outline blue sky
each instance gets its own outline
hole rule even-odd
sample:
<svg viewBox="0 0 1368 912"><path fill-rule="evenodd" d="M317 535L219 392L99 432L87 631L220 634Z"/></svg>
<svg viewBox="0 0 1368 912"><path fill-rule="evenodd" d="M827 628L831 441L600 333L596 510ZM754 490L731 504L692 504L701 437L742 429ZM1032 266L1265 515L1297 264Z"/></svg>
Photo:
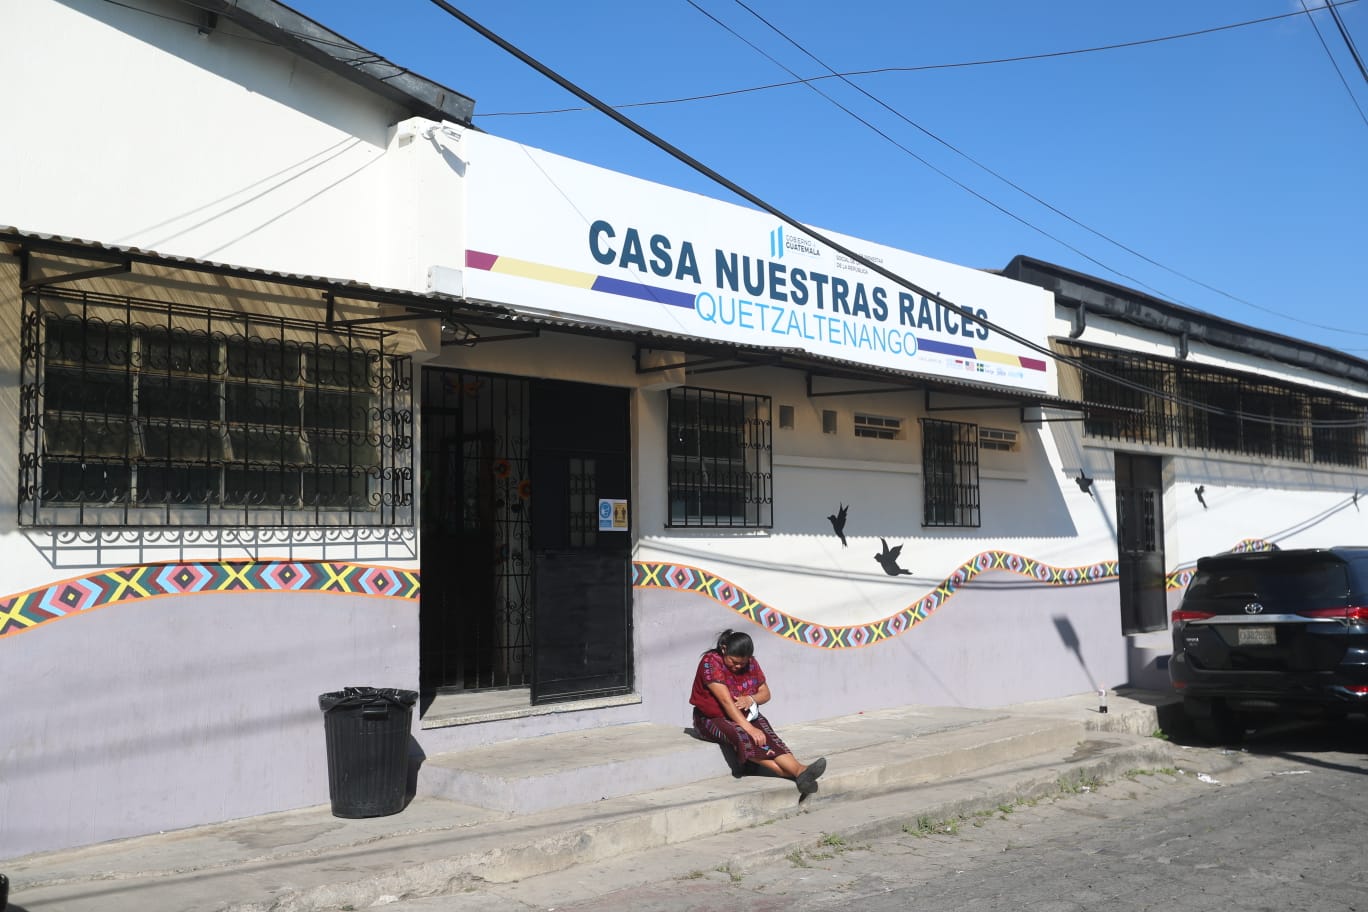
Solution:
<svg viewBox="0 0 1368 912"><path fill-rule="evenodd" d="M763 199L809 224L972 267L1001 268L1020 252L1243 323L1368 358L1368 86L1322 0L1305 0L1313 12L1187 38L1036 60L870 74L815 83L827 97L802 84L737 92L837 72L966 63L1117 45L1302 12L1301 0L1054 0L1050 3L766 0L581 0L465 0L452 5L615 107L720 93L723 97L625 108L624 113ZM535 114L584 104L425 0L285 0L314 19L392 61L476 99L476 125L491 133L612 169L729 201L735 198L595 110ZM1368 0L1340 5L1340 16L1361 55L1368 55Z"/></svg>

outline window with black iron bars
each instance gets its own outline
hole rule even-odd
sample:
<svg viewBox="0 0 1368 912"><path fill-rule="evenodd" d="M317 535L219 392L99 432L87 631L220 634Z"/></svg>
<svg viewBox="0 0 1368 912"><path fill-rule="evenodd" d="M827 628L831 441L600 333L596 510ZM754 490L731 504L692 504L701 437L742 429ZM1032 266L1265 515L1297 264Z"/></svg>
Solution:
<svg viewBox="0 0 1368 912"><path fill-rule="evenodd" d="M771 398L684 387L671 390L668 399L668 522L669 526L768 528L772 525L772 485Z"/></svg>
<svg viewBox="0 0 1368 912"><path fill-rule="evenodd" d="M1084 423L1085 433L1091 437L1310 463L1362 467L1366 466L1365 427L1368 422L1368 403L1345 396L1218 368L1111 349L1072 345L1069 352L1093 370L1075 370L1083 401L1105 407L1091 412Z"/></svg>
<svg viewBox="0 0 1368 912"><path fill-rule="evenodd" d="M412 523L412 417L409 359L385 354L383 332L358 328L332 330L320 323L209 310L119 297L44 293L25 296L19 519L27 525L187 526L408 525Z"/></svg>
<svg viewBox="0 0 1368 912"><path fill-rule="evenodd" d="M923 526L978 527L980 522L979 452L976 424L921 418L923 461Z"/></svg>

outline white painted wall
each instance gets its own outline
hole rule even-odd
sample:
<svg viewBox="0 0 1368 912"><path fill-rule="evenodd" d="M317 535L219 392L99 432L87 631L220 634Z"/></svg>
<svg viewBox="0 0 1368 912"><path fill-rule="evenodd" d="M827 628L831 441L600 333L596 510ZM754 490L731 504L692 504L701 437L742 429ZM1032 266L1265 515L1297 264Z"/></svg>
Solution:
<svg viewBox="0 0 1368 912"><path fill-rule="evenodd" d="M1114 452L1150 453L1164 458L1165 561L1170 570L1191 566L1201 556L1226 551L1248 538L1276 542L1281 548L1318 547L1354 544L1368 540L1368 516L1352 502L1356 491L1368 491L1368 471L1275 458L1211 452L1196 453L1178 448L1083 438L1079 423L1050 426L1065 474L1073 475L1080 464L1096 480L1097 506L1107 524L1115 526ZM1355 397L1364 397L1368 391L1350 382L1302 367L1208 346L1192 346L1192 362ZM1078 341L1172 358L1177 357L1177 340L1154 331L1137 331L1134 327L1090 315L1088 327ZM1070 328L1066 311L1059 308L1054 334L1063 338ZM1202 485L1205 508L1193 491Z"/></svg>
<svg viewBox="0 0 1368 912"><path fill-rule="evenodd" d="M425 139L390 148L403 113L397 107L224 21L209 36L200 36L184 4L150 0L116 4L95 0L28 0L0 5L0 57L24 87L7 100L11 139L0 144L0 225L276 271L352 279L382 286L423 289L426 276L402 255L415 211L425 206L454 206L457 180L431 187L430 170L451 167ZM425 146L432 160L415 169L410 163Z"/></svg>

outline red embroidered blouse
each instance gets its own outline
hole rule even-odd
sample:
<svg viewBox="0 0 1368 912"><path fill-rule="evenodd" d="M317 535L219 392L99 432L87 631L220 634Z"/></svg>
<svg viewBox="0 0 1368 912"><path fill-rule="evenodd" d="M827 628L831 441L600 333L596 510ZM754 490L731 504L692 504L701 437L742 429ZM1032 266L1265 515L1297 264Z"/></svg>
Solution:
<svg viewBox="0 0 1368 912"><path fill-rule="evenodd" d="M727 718L715 695L708 688L708 683L723 683L733 698L744 695L754 696L766 679L758 662L752 657L747 665L741 672L734 674L727 669L721 654L714 650L704 654L700 661L693 683L689 702L706 716L712 718Z"/></svg>

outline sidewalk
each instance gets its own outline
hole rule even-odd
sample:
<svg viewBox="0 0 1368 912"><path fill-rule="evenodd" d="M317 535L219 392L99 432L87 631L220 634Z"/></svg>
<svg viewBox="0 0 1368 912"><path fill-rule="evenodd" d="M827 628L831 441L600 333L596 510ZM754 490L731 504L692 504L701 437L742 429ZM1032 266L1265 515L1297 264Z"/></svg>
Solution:
<svg viewBox="0 0 1368 912"><path fill-rule="evenodd" d="M914 706L787 726L781 732L801 758L828 757L820 792L800 806L793 782L763 777L732 778L716 745L694 741L680 729L646 725L621 726L611 738L557 735L430 760L417 796L400 815L358 820L336 819L326 805L8 861L0 866L11 878L11 908L32 912L129 912L151 910L194 912L298 912L364 908L418 897L451 895L451 908L477 908L508 884L590 863L619 860L623 877L649 881L665 866L687 871L763 863L834 831L857 839L925 817L940 819L1059 789L1061 783L1175 765L1176 747L1152 735L1165 695L1125 691L1109 695L1110 713L1099 714L1095 694L987 710ZM632 770L651 767L650 786L635 787ZM563 882L549 900L567 901Z"/></svg>

